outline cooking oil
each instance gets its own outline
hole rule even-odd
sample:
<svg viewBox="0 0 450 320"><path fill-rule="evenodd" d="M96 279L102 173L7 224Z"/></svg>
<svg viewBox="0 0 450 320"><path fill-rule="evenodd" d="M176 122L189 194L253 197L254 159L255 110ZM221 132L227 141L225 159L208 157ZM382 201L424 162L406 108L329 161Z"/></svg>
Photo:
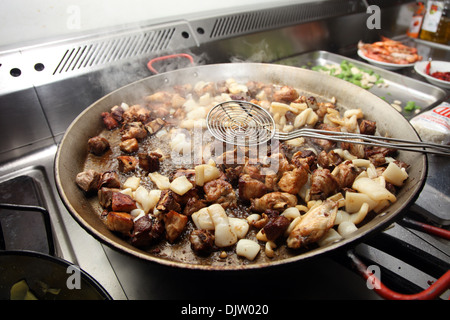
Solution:
<svg viewBox="0 0 450 320"><path fill-rule="evenodd" d="M438 1L427 1L427 9L420 34L420 39L426 40L438 43L445 44L450 44L450 19L449 14L450 4L450 0L442 0Z"/></svg>

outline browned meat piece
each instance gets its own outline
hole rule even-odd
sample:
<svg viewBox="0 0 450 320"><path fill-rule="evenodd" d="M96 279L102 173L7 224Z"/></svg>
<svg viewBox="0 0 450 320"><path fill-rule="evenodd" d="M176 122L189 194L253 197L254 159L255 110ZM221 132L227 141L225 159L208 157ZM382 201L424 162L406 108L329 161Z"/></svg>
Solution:
<svg viewBox="0 0 450 320"><path fill-rule="evenodd" d="M233 167L225 168L225 172L226 180L233 184L237 183L239 179L240 174L242 173L243 167L244 166L235 166L237 167Z"/></svg>
<svg viewBox="0 0 450 320"><path fill-rule="evenodd" d="M268 167L269 168L273 171L279 173L277 174L282 175L285 171L289 171L294 169L295 166L289 162L284 154L280 153L275 153L277 154L272 154L271 156L266 158L264 161L264 167Z"/></svg>
<svg viewBox="0 0 450 320"><path fill-rule="evenodd" d="M392 157L396 155L397 151L397 149L384 147L376 146L365 147L365 158L369 158L374 155L376 154L380 154L386 157L387 156Z"/></svg>
<svg viewBox="0 0 450 320"><path fill-rule="evenodd" d="M277 173L271 172L270 172L266 174L265 177L264 183L266 187L268 192L277 191L278 191L278 177Z"/></svg>
<svg viewBox="0 0 450 320"><path fill-rule="evenodd" d="M76 184L84 191L88 193L93 191L97 191L98 190L98 186L101 176L102 175L94 170L86 170L88 171L81 172L77 174L76 179Z"/></svg>
<svg viewBox="0 0 450 320"><path fill-rule="evenodd" d="M216 95L216 86L214 82L210 82L206 83L202 86L195 86L193 92L199 97L207 93L208 93L212 96Z"/></svg>
<svg viewBox="0 0 450 320"><path fill-rule="evenodd" d="M293 171L288 171L284 172L278 183L278 186L281 191L296 195L307 181L308 179L308 172L304 167L300 167L292 170Z"/></svg>
<svg viewBox="0 0 450 320"><path fill-rule="evenodd" d="M254 97L255 96L259 93L263 91L269 99L270 97L271 99L273 92L273 86L261 82L249 81L247 83L248 90L250 95Z"/></svg>
<svg viewBox="0 0 450 320"><path fill-rule="evenodd" d="M322 121L324 117L327 113L328 108L335 109L336 107L336 105L328 102L324 103L317 103L318 109L315 111L318 116L320 121Z"/></svg>
<svg viewBox="0 0 450 320"><path fill-rule="evenodd" d="M162 155L156 152L152 152L148 153L139 153L138 156L139 162L139 166L144 170L150 172L154 172L159 170L160 168L160 158L162 158Z"/></svg>
<svg viewBox="0 0 450 320"><path fill-rule="evenodd" d="M305 168L311 168L313 165L316 159L316 154L311 150L304 150L294 153L291 159L291 162L297 167L308 166Z"/></svg>
<svg viewBox="0 0 450 320"><path fill-rule="evenodd" d="M288 193L282 192L272 192L267 194L260 198L252 199L251 202L251 209L257 212L264 212L268 210L284 211L286 208L296 206L298 201L296 196Z"/></svg>
<svg viewBox="0 0 450 320"><path fill-rule="evenodd" d="M200 229L196 229L191 232L189 240L190 240L192 250L198 254L202 255L210 253L214 247L214 235L209 232L210 231Z"/></svg>
<svg viewBox="0 0 450 320"><path fill-rule="evenodd" d="M144 215L144 216L135 221L133 231L131 237L131 244L137 247L147 247L151 245L160 240L164 232L164 226L161 220L157 219L150 215Z"/></svg>
<svg viewBox="0 0 450 320"><path fill-rule="evenodd" d="M362 171L355 167L351 161L347 161L343 163L342 163L337 166L337 174L335 175L335 179L339 186L339 189L351 187L358 174Z"/></svg>
<svg viewBox="0 0 450 320"><path fill-rule="evenodd" d="M181 207L179 203L176 200L174 192L170 190L163 190L161 193L160 199L157 204L156 207L157 210L165 212L166 211L175 211L179 212L181 211Z"/></svg>
<svg viewBox="0 0 450 320"><path fill-rule="evenodd" d="M148 102L153 103L157 103L170 102L172 98L173 94L167 91L159 91L157 92L152 94L145 97L145 101Z"/></svg>
<svg viewBox="0 0 450 320"><path fill-rule="evenodd" d="M121 184L119 179L119 175L114 171L105 171L101 176L101 178L98 185L98 189L102 188L103 187L116 188L120 188Z"/></svg>
<svg viewBox="0 0 450 320"><path fill-rule="evenodd" d="M110 145L107 139L103 137L97 136L93 137L88 140L88 148L89 152L98 156L99 156L103 155L106 151L110 149Z"/></svg>
<svg viewBox="0 0 450 320"><path fill-rule="evenodd" d="M267 239L273 241L282 236L287 229L290 224L290 220L285 217L280 215L280 216L273 217L269 219L268 223L263 227L262 231L266 236Z"/></svg>
<svg viewBox="0 0 450 320"><path fill-rule="evenodd" d="M243 152L238 152L236 148L234 150L228 151L225 152L217 157L216 158L215 162L219 165L223 165L225 168L238 166L243 165L247 162L248 158ZM219 147L214 150L221 150L219 145Z"/></svg>
<svg viewBox="0 0 450 320"><path fill-rule="evenodd" d="M318 105L318 103L315 97L313 96L311 96L306 99L306 101L307 105L314 110L317 109Z"/></svg>
<svg viewBox="0 0 450 320"><path fill-rule="evenodd" d="M324 139L312 139L313 143L320 147L322 149L326 151L328 151L333 148L336 144L336 142ZM331 131L339 132L340 130L340 128L339 127L335 127L328 125L322 123L316 127L317 129Z"/></svg>
<svg viewBox="0 0 450 320"><path fill-rule="evenodd" d="M317 160L317 162L321 167L326 168L334 167L340 164L343 160L334 150L332 150L327 153L326 151L322 150L319 154Z"/></svg>
<svg viewBox="0 0 450 320"><path fill-rule="evenodd" d="M291 102L297 99L299 96L298 92L293 88L289 86L283 86L282 88L278 90L273 93L273 98L275 101L282 102Z"/></svg>
<svg viewBox="0 0 450 320"><path fill-rule="evenodd" d="M160 118L158 118L156 119L146 123L145 126L150 135L154 134L160 130L166 123L167 122Z"/></svg>
<svg viewBox="0 0 450 320"><path fill-rule="evenodd" d="M376 153L368 157L368 158L375 167L377 167L381 166L386 163L386 161L385 156L381 153Z"/></svg>
<svg viewBox="0 0 450 320"><path fill-rule="evenodd" d="M360 124L360 132L361 134L374 135L376 131L376 122L374 121L367 120L363 119Z"/></svg>
<svg viewBox="0 0 450 320"><path fill-rule="evenodd" d="M104 124L107 129L110 130L117 128L119 125L119 124L115 118L108 112L104 112L100 114L102 115L101 116Z"/></svg>
<svg viewBox="0 0 450 320"><path fill-rule="evenodd" d="M287 240L287 244L289 248L295 248L305 247L312 243L316 242L321 239L324 235L334 224L338 209L338 203L328 199L318 206L307 212L302 219L294 228L291 232Z"/></svg>
<svg viewBox="0 0 450 320"><path fill-rule="evenodd" d="M111 108L111 114L114 119L119 122L119 123L123 121L123 115L124 111L123 108L117 105Z"/></svg>
<svg viewBox="0 0 450 320"><path fill-rule="evenodd" d="M121 212L130 212L135 209L137 208L136 202L129 195L121 193L122 192L113 192L112 194L112 198L111 207L112 211Z"/></svg>
<svg viewBox="0 0 450 320"><path fill-rule="evenodd" d="M112 198L113 194L120 191L120 189L115 188L111 188L103 187L102 188L98 190L98 196L99 202L102 207L106 209L111 209L112 205Z"/></svg>
<svg viewBox="0 0 450 320"><path fill-rule="evenodd" d="M166 236L169 242L173 243L181 234L183 231L188 221L188 217L172 210L164 214L163 218L165 230L166 232Z"/></svg>
<svg viewBox="0 0 450 320"><path fill-rule="evenodd" d="M112 212L108 212L106 216L105 223L108 229L112 231L119 232L125 235L129 236L132 230L133 226L133 220L132 216L128 213L122 212L116 212L110 211Z"/></svg>
<svg viewBox="0 0 450 320"><path fill-rule="evenodd" d="M191 216L194 213L198 211L202 208L206 207L206 203L205 200L196 198L197 197L190 197L187 201L187 203L186 203L182 213L187 216Z"/></svg>
<svg viewBox="0 0 450 320"><path fill-rule="evenodd" d="M123 120L125 123L138 122L147 123L150 119L150 111L144 107L140 105L134 105L130 107L129 108L129 109L123 113Z"/></svg>
<svg viewBox="0 0 450 320"><path fill-rule="evenodd" d="M122 129L122 141L129 139L135 138L138 140L144 139L147 135L147 131L144 126L141 122L130 122L132 123L127 123Z"/></svg>
<svg viewBox="0 0 450 320"><path fill-rule="evenodd" d="M118 156L117 158L119 165L119 170L124 173L130 172L135 170L137 165L138 165L138 159L132 156Z"/></svg>
<svg viewBox="0 0 450 320"><path fill-rule="evenodd" d="M358 143L342 142L341 143L341 148L345 150L348 150L350 153L358 158L364 158L365 156L365 149L364 145ZM359 141L361 142L363 140L354 139L351 141Z"/></svg>
<svg viewBox="0 0 450 320"><path fill-rule="evenodd" d="M205 198L207 202L213 203L217 203L221 204L223 208L234 207L236 204L236 196L233 189L232 185L228 182L222 179L216 179L206 183L203 187L205 194Z"/></svg>
<svg viewBox="0 0 450 320"><path fill-rule="evenodd" d="M251 177L247 174L244 174L239 177L239 184L238 182L239 190L239 198L244 201L249 201L254 198L259 198L263 196L263 195L267 193L267 189L266 185L262 182Z"/></svg>
<svg viewBox="0 0 450 320"><path fill-rule="evenodd" d="M311 184L310 193L311 199L315 200L322 199L322 200L335 193L336 193L338 185L332 174L331 176L330 170L322 168L318 168L312 173L311 178Z"/></svg>
<svg viewBox="0 0 450 320"><path fill-rule="evenodd" d="M130 138L132 139L127 139L121 142L119 145L121 151L126 153L130 154L139 150L139 146L138 142L136 138Z"/></svg>

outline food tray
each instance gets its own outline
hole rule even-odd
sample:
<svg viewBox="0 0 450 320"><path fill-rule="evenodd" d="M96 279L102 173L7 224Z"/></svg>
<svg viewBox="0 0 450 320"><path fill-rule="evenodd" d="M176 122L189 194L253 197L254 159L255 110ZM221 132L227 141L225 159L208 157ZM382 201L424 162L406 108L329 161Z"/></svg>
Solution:
<svg viewBox="0 0 450 320"><path fill-rule="evenodd" d="M340 55L324 51L315 51L276 61L276 63L294 66L303 67L310 69L315 66L323 66L331 64L339 65L344 60L348 61L358 68L365 70L370 70L379 75L385 82L379 86L375 85L367 90L384 99L391 104L397 101L400 101L401 112L408 121L420 111L424 111L436 105L444 100L447 96L446 92L442 89L424 82L390 71L353 59ZM408 111L404 109L409 100L415 102L416 106L421 107L416 111Z"/></svg>

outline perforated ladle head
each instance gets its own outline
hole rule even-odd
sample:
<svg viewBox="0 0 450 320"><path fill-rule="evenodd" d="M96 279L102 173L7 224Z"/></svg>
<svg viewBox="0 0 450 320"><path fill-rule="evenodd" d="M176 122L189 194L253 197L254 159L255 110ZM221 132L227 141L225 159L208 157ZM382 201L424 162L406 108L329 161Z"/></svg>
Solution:
<svg viewBox="0 0 450 320"><path fill-rule="evenodd" d="M218 104L211 109L207 116L207 126L212 135L219 140L226 143L242 146L252 146L261 144L266 142L273 138L275 134L275 122L270 113L260 106L250 102L237 100L223 102Z"/></svg>

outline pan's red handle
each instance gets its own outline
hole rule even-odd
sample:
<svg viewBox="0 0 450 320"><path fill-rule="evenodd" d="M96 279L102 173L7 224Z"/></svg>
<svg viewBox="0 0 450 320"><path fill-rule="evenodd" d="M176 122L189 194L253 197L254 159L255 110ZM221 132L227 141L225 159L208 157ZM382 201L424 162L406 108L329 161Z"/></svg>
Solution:
<svg viewBox="0 0 450 320"><path fill-rule="evenodd" d="M418 293L414 294L404 294L393 291L385 286L381 281L374 276L364 264L353 252L349 251L347 254L360 274L366 279L370 279L377 282L378 286L374 286L374 289L382 298L392 300L430 300L438 298L440 295L450 288L450 269L445 273L436 281L426 289Z"/></svg>
<svg viewBox="0 0 450 320"><path fill-rule="evenodd" d="M174 54L158 57L151 59L147 64L148 69L154 73L156 74L160 73L153 67L153 63L156 62L170 59L177 58L186 58L192 63L190 64L194 64L194 60L192 56L188 54L184 53L180 53L178 54Z"/></svg>

